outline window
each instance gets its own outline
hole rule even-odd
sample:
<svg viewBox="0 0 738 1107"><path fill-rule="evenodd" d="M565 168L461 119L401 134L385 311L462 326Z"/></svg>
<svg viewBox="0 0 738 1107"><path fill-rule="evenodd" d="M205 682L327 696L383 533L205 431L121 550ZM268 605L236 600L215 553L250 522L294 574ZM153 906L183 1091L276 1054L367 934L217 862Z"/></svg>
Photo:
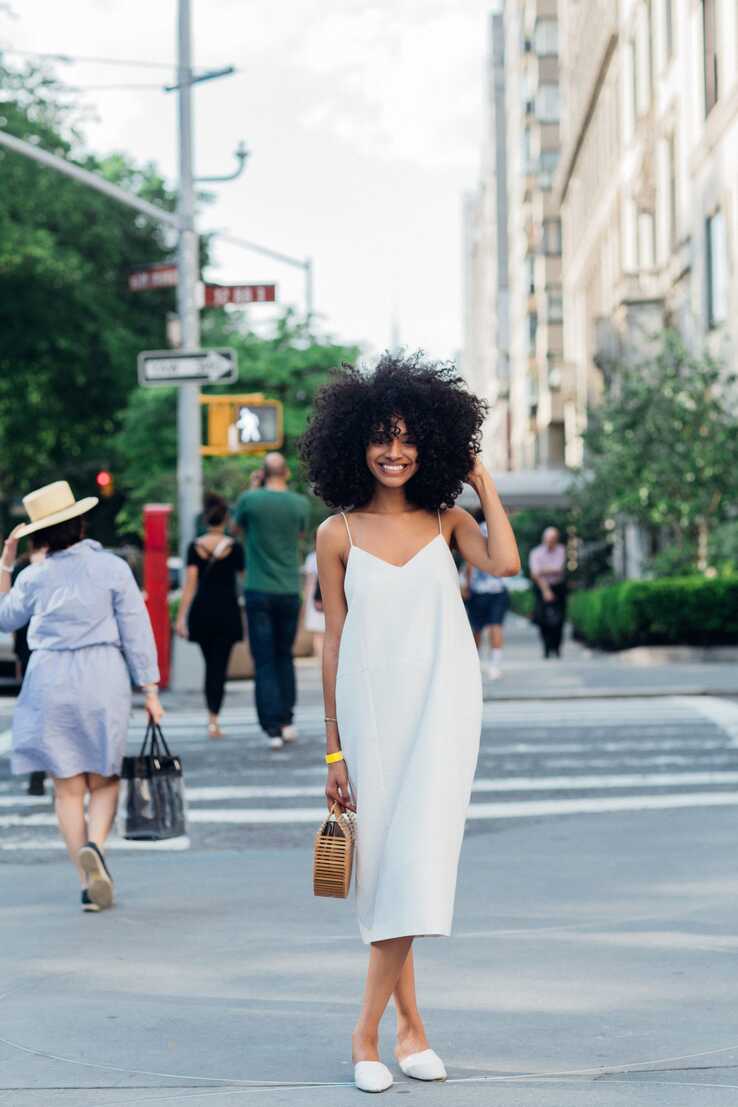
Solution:
<svg viewBox="0 0 738 1107"><path fill-rule="evenodd" d="M538 318L536 313L529 313L527 318L528 322L528 350L529 356L533 356L535 352L538 324Z"/></svg>
<svg viewBox="0 0 738 1107"><path fill-rule="evenodd" d="M563 322L563 301L561 289L552 289L548 292L547 303L547 322L550 324L557 324Z"/></svg>
<svg viewBox="0 0 738 1107"><path fill-rule="evenodd" d="M541 188L546 190L551 189L555 172L558 165L559 157L559 151L556 149L545 149L540 152L539 169L539 184Z"/></svg>
<svg viewBox="0 0 738 1107"><path fill-rule="evenodd" d="M647 6L646 34L647 36L646 49L648 72L648 83L649 101L653 98L654 92L655 64L654 63L655 56L654 49L655 42L654 25L654 13L653 0L646 0Z"/></svg>
<svg viewBox="0 0 738 1107"><path fill-rule="evenodd" d="M527 254L525 261L525 274L527 294L533 294L535 291L535 258L533 254Z"/></svg>
<svg viewBox="0 0 738 1107"><path fill-rule="evenodd" d="M655 220L652 212L642 210L638 212L637 233L638 265L639 269L652 269L655 264Z"/></svg>
<svg viewBox="0 0 738 1107"><path fill-rule="evenodd" d="M560 107L559 87L555 84L542 83L538 88L535 100L536 116L541 123L555 123L559 121Z"/></svg>
<svg viewBox="0 0 738 1107"><path fill-rule="evenodd" d="M634 76L635 113L638 118L646 113L650 103L651 83L650 42L648 20L639 8L639 21L634 46L635 59Z"/></svg>
<svg viewBox="0 0 738 1107"><path fill-rule="evenodd" d="M709 114L717 102L719 95L717 0L703 0L703 58L705 89L705 115Z"/></svg>
<svg viewBox="0 0 738 1107"><path fill-rule="evenodd" d="M556 55L558 51L558 24L556 19L548 18L541 18L536 22L535 31L535 51L538 56Z"/></svg>
<svg viewBox="0 0 738 1107"><path fill-rule="evenodd" d="M547 219L543 221L543 251L546 256L557 256L561 254L562 243L561 230L561 221L558 219Z"/></svg>
<svg viewBox="0 0 738 1107"><path fill-rule="evenodd" d="M707 313L709 327L716 327L727 319L728 295L727 248L724 214L718 209L706 222Z"/></svg>
<svg viewBox="0 0 738 1107"><path fill-rule="evenodd" d="M674 21L673 0L663 0L664 6L664 23L663 27L664 33L664 42L666 61L668 62L672 60L674 56Z"/></svg>
<svg viewBox="0 0 738 1107"><path fill-rule="evenodd" d="M522 133L522 152L523 172L527 174L535 171L536 166L532 151L532 128L526 127Z"/></svg>
<svg viewBox="0 0 738 1107"><path fill-rule="evenodd" d="M678 238L677 162L676 157L676 134L672 132L668 140L667 150L668 162L668 185L669 243L671 250L675 248Z"/></svg>

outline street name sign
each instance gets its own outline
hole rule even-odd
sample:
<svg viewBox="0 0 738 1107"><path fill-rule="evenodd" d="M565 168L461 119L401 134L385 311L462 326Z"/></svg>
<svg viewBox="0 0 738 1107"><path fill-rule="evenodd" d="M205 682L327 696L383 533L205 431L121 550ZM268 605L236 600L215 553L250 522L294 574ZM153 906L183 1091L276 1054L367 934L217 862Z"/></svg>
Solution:
<svg viewBox="0 0 738 1107"><path fill-rule="evenodd" d="M178 274L177 265L173 263L162 263L149 266L143 269L131 272L128 279L128 286L130 291L144 291L175 287L178 282Z"/></svg>
<svg viewBox="0 0 738 1107"><path fill-rule="evenodd" d="M143 351L138 356L138 373L139 383L144 386L173 385L184 383L220 384L235 382L237 378L237 355L235 350L231 348L208 349L210 350L186 351L169 350L161 351Z"/></svg>
<svg viewBox="0 0 738 1107"><path fill-rule="evenodd" d="M229 304L240 304L276 302L276 284L268 284L219 285L206 283L205 288L204 307L217 307Z"/></svg>

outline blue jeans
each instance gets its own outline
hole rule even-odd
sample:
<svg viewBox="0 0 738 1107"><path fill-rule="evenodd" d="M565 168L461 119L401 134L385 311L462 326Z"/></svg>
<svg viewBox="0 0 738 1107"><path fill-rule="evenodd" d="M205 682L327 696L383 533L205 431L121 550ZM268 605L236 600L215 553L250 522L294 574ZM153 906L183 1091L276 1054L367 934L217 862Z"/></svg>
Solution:
<svg viewBox="0 0 738 1107"><path fill-rule="evenodd" d="M246 589L245 596L248 636L255 669L255 693L257 713L260 725L267 734L273 737L280 736L282 726L291 723L296 696L295 675L292 652L297 630L300 607L299 594L279 594Z"/></svg>

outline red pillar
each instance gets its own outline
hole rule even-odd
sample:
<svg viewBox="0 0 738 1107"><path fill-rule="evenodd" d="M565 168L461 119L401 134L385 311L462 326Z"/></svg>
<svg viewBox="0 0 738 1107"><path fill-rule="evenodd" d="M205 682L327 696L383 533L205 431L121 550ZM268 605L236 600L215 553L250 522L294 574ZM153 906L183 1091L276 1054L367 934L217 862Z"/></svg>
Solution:
<svg viewBox="0 0 738 1107"><path fill-rule="evenodd" d="M171 629L168 603L169 579L167 564L168 552L168 522L173 506L166 504L149 504L144 506L144 592L157 648L161 688L168 688L170 673Z"/></svg>

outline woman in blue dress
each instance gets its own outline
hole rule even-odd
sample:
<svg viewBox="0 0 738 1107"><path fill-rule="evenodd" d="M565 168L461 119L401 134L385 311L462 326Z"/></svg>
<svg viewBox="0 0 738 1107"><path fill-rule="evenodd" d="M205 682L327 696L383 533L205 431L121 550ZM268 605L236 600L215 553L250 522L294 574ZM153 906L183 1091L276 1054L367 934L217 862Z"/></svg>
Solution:
<svg viewBox="0 0 738 1107"><path fill-rule="evenodd" d="M5 543L0 561L0 631L11 631L30 622L28 636L31 657L13 717L12 773L19 775L41 770L53 777L57 818L64 841L82 882L82 910L97 911L113 905L113 883L102 849L114 820L131 704L131 681L145 690L147 710L157 722L163 714L156 687L159 677L155 644L145 604L129 566L120 558L103 550L99 543L84 538L84 515L98 502L94 496L76 502L67 481L59 481L29 494L23 502L31 522L15 528ZM19 539L29 535L33 549L46 551L44 559L22 571L11 588L11 576ZM87 815L84 804L89 793Z"/></svg>

